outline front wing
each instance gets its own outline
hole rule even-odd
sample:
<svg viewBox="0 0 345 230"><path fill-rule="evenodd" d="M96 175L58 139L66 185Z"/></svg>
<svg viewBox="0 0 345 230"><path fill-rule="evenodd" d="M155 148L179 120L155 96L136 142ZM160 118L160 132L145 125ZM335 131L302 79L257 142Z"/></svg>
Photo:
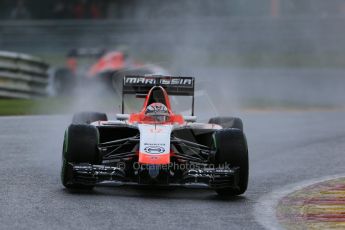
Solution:
<svg viewBox="0 0 345 230"><path fill-rule="evenodd" d="M67 170L73 174L71 183L75 184L92 185L100 185L104 183L111 183L125 185L150 185L173 186L198 186L196 185L205 186L213 189L226 188L230 187L235 188L237 187L239 179L239 168L230 168L226 169L220 168L214 168L192 169L186 170L178 179L174 178L170 181L169 175L164 182L154 183L156 182L153 177L149 176L151 180L143 179L140 177L146 173L142 172L139 172L136 178L127 177L124 169L120 167L107 166L103 165L81 164L77 164L69 163ZM150 167L148 166L148 172ZM157 167L153 166L151 167L155 168ZM149 172L145 174L150 174Z"/></svg>

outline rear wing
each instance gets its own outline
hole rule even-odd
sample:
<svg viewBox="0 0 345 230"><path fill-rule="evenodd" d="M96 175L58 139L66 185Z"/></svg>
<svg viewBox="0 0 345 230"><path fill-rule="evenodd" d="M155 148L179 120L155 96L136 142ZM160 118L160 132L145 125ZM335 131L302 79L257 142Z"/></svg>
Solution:
<svg viewBox="0 0 345 230"><path fill-rule="evenodd" d="M134 94L138 96L146 96L152 87L157 86L161 86L167 91L168 95L179 96L192 96L192 116L194 116L194 95L195 77L178 77L170 76L152 75L149 76L125 76L123 80L122 99L122 113L124 113L124 95L129 94Z"/></svg>

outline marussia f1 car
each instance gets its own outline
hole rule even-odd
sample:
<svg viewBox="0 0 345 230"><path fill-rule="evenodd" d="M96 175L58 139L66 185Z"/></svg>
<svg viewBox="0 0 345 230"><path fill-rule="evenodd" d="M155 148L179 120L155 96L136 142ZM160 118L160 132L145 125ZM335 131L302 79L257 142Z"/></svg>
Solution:
<svg viewBox="0 0 345 230"><path fill-rule="evenodd" d="M94 83L94 81L99 81L104 83L104 86L110 86L109 90L118 90L122 84L122 80L125 75L139 75L157 73L165 74L166 72L164 69L156 65L147 63L142 63L130 57L127 52L116 50L111 50L92 48L81 48L79 49L73 49L68 53L65 67L54 69L52 77L52 88L51 90L53 95L68 95L74 91L78 84L83 84Z"/></svg>
<svg viewBox="0 0 345 230"><path fill-rule="evenodd" d="M214 190L221 195L238 195L246 192L248 181L248 149L241 119L232 117L221 117L211 118L208 124L197 123L194 114L194 77L148 76L125 76L123 81L122 104L122 113L117 115L117 120L108 120L106 114L100 113L83 112L74 115L72 124L66 130L64 139L61 176L63 185L69 189L91 189L97 185L112 183L136 185L177 186L198 187L198 185L206 186ZM182 116L173 112L169 100L169 95L192 96L192 116ZM124 98L125 94L134 94L138 97L146 98L140 113L124 114Z"/></svg>

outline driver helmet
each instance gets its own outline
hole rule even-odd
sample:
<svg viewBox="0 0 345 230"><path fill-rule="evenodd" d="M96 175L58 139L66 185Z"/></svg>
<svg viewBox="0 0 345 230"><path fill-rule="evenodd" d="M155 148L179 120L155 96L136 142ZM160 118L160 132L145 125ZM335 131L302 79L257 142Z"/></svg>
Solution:
<svg viewBox="0 0 345 230"><path fill-rule="evenodd" d="M150 117L155 121L160 122L164 122L168 120L169 116L169 112L167 107L163 103L159 103L155 102L157 103L153 103L146 107L145 115Z"/></svg>

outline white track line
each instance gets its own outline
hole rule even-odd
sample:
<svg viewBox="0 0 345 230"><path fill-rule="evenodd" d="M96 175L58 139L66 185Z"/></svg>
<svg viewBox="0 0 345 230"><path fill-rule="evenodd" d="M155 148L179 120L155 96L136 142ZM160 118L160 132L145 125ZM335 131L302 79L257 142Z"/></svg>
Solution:
<svg viewBox="0 0 345 230"><path fill-rule="evenodd" d="M283 228L279 223L276 217L276 208L279 202L282 198L295 191L302 189L311 185L319 183L330 180L336 179L341 177L345 177L345 174L336 174L338 175L327 176L320 178L313 179L300 182L288 185L281 188L273 191L261 197L255 205L253 213L256 220L263 227L268 230L278 230Z"/></svg>

